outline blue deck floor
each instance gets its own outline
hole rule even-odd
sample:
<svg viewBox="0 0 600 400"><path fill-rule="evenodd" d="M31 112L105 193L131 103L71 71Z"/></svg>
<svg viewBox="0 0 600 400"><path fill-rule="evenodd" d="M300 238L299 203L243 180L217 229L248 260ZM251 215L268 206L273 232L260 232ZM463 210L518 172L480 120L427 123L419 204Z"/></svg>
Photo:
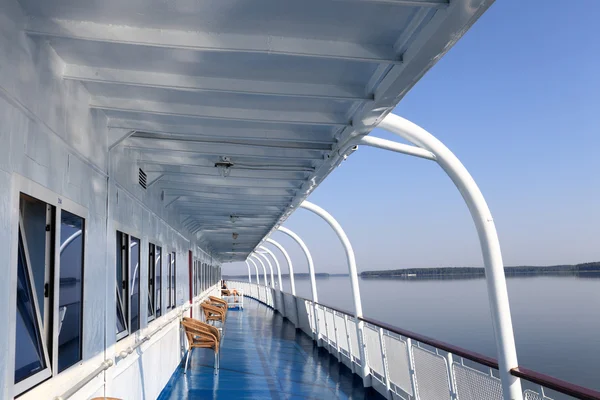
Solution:
<svg viewBox="0 0 600 400"><path fill-rule="evenodd" d="M312 339L300 331L296 331L293 325L271 309L251 299L245 299L245 307L243 311L229 310L225 328L225 334L221 347L220 369L218 375L214 374L213 364L214 356L211 350L195 349L192 354L187 374L184 376L182 365L177 369L160 395L158 400L178 399L384 399L372 390L362 388L362 380L322 349L317 349Z"/></svg>

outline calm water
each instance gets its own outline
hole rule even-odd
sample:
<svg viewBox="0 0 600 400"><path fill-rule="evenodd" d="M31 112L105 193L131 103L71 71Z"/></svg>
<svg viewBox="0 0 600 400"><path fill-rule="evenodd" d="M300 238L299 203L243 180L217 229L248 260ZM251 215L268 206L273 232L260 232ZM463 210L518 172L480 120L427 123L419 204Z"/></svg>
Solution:
<svg viewBox="0 0 600 400"><path fill-rule="evenodd" d="M508 279L508 287L519 361L519 365L600 391L600 278L565 277L521 277ZM360 286L365 316L378 320L487 355L496 357L486 286L484 279L450 280L407 280L361 279ZM348 277L317 278L319 302L352 311L352 299ZM297 294L302 297L311 298L309 279L296 279ZM289 281L284 281L284 290L289 292Z"/></svg>

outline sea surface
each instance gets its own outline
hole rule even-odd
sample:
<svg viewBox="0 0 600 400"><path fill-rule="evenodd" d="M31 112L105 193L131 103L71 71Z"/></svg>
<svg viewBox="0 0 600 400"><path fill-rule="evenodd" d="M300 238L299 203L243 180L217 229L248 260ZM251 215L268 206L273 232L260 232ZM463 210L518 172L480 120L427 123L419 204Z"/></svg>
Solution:
<svg viewBox="0 0 600 400"><path fill-rule="evenodd" d="M518 355L519 365L589 388L600 390L600 275L591 277L567 276L508 277L507 282ZM364 315L377 320L496 358L496 352L485 280L481 278L441 280L426 280L376 279L359 279ZM317 278L317 289L320 303L351 311L353 306L349 276ZM297 295L311 299L310 281L306 279L296 279ZM289 280L284 280L284 291L290 292Z"/></svg>

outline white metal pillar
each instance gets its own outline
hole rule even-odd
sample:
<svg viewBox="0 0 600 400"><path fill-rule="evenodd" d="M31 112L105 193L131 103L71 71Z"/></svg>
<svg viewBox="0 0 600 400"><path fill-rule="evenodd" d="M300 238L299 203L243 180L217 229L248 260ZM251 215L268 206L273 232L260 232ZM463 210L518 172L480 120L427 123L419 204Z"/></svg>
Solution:
<svg viewBox="0 0 600 400"><path fill-rule="evenodd" d="M249 283L252 283L251 278L251 271L250 266L248 261L246 260L245 262L247 266L248 270L248 273Z"/></svg>
<svg viewBox="0 0 600 400"><path fill-rule="evenodd" d="M522 391L520 379L511 375L510 370L518 366L514 336L503 264L498 236L492 216L484 197L471 175L457 157L440 141L424 129L405 119L393 114L388 114L378 127L398 135L419 147L431 152L440 166L446 173L457 187L468 207L477 230L482 251L489 299L498 355L499 370L505 400L522 400Z"/></svg>
<svg viewBox="0 0 600 400"><path fill-rule="evenodd" d="M260 246L259 248L263 250L272 257L275 262L278 280L279 289L281 292L283 288L282 286L282 282L280 265L276 257L273 252L264 246Z"/></svg>
<svg viewBox="0 0 600 400"><path fill-rule="evenodd" d="M255 268L257 285L260 285L259 274L258 268L255 262L250 258L248 258L247 261L249 261L254 267Z"/></svg>
<svg viewBox="0 0 600 400"><path fill-rule="evenodd" d="M268 287L267 271L265 265L262 261L255 253L251 254L251 257L254 257L261 265L263 270L264 278L264 286L267 287Z"/></svg>
<svg viewBox="0 0 600 400"><path fill-rule="evenodd" d="M270 238L265 239L267 242L272 244L280 250L283 254L288 264L289 270L290 282L292 295L296 295L295 285L295 281L293 267L291 259L289 255L283 246L276 241Z"/></svg>
<svg viewBox="0 0 600 400"><path fill-rule="evenodd" d="M281 226L277 229L287 235L293 239L299 244L303 251L307 259L309 269L309 273L311 285L312 298L313 302L313 325L314 323L316 337L314 338L318 345L320 345L319 338L320 338L319 331L318 317L317 310L318 296L317 291L315 274L314 265L311 254L308 248L301 238L295 233L289 229Z"/></svg>
<svg viewBox="0 0 600 400"><path fill-rule="evenodd" d="M273 288L275 287L274 276L274 272L273 267L270 261L266 255L260 252L256 251L255 254L263 258L266 262L269 267L270 274L271 280L270 286Z"/></svg>
<svg viewBox="0 0 600 400"><path fill-rule="evenodd" d="M365 386L370 386L370 370L367 362L366 353L366 346L364 342L364 322L359 319L363 317L362 306L355 255L351 244L341 225L326 211L320 207L310 202L305 200L299 206L316 214L325 220L333 229L342 243L346 252L354 304L354 315L356 319L357 334L359 351L361 358L361 370L362 376Z"/></svg>

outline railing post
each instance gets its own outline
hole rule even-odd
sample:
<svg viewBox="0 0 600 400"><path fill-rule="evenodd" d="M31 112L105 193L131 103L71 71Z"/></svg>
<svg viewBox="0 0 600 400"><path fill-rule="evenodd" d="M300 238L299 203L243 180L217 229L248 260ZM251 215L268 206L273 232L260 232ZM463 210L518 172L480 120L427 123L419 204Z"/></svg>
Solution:
<svg viewBox="0 0 600 400"><path fill-rule="evenodd" d="M254 266L256 274L256 283L260 285L259 274L258 268L255 262L250 258L248 258L247 261L249 261Z"/></svg>
<svg viewBox="0 0 600 400"><path fill-rule="evenodd" d="M251 272L249 262L246 260L245 262L247 266L248 270L248 276L249 280L248 280L250 284L252 282L251 277Z"/></svg>
<svg viewBox="0 0 600 400"><path fill-rule="evenodd" d="M446 358L448 363L448 376L450 384L450 395L452 399L457 399L458 397L456 386L454 378L453 365L453 355L451 352L447 352Z"/></svg>
<svg viewBox="0 0 600 400"><path fill-rule="evenodd" d="M291 290L292 295L296 295L295 283L294 272L292 263L291 259L289 255L283 246L276 241L270 238L265 239L267 242L272 244L280 250L283 254L288 264L290 280Z"/></svg>
<svg viewBox="0 0 600 400"><path fill-rule="evenodd" d="M407 337L406 339L406 343L408 355L409 363L409 371L411 387L413 394L413 398L416 399L418 398L417 390L416 377L415 367L414 356L412 349L412 339Z"/></svg>
<svg viewBox="0 0 600 400"><path fill-rule="evenodd" d="M282 285L281 270L280 265L276 257L273 252L264 246L260 246L259 248L263 250L272 257L275 263L276 267L279 289L281 292L283 289Z"/></svg>
<svg viewBox="0 0 600 400"><path fill-rule="evenodd" d="M333 325L334 331L334 336L336 348L336 356L338 360L338 362L341 362L341 355L339 342L339 338L337 325L336 320L336 315L337 311L333 310L331 310L332 314Z"/></svg>
<svg viewBox="0 0 600 400"><path fill-rule="evenodd" d="M271 282L270 287L274 288L275 287L274 280L274 273L272 265L268 258L263 254L259 252L255 252L256 255L263 258L266 262L269 267Z"/></svg>
<svg viewBox="0 0 600 400"><path fill-rule="evenodd" d="M266 252L261 254L266 257L267 254L271 256L275 263L278 281L278 291L275 293L277 297L277 308L285 318L286 316L285 305L283 299L283 291L282 293L283 288L281 274L281 270L280 265L276 257L273 252L264 246L260 246L259 248Z"/></svg>
<svg viewBox="0 0 600 400"><path fill-rule="evenodd" d="M380 348L383 368L384 370L384 376L386 387L386 398L391 400L392 398L391 388L389 374L386 351L384 341L384 335L383 328L378 327L378 332L380 344Z"/></svg>
<svg viewBox="0 0 600 400"><path fill-rule="evenodd" d="M348 265L354 304L354 315L356 319L357 337L361 359L366 361L366 351L364 343L364 322L360 319L363 315L362 308L356 263L354 252L351 244L347 236L339 223L326 211L320 207L310 202L305 200L299 206L313 212L322 218L332 227L345 249ZM363 361L361 372L363 383L365 387L371 386L370 377L370 371L367 363Z"/></svg>
<svg viewBox="0 0 600 400"><path fill-rule="evenodd" d="M344 314L344 322L345 326L346 338L348 346L348 351L350 362L351 369L353 373L356 373L355 368L356 370L354 363L354 357L352 351L352 345L350 336L348 328L348 318L347 314Z"/></svg>
<svg viewBox="0 0 600 400"><path fill-rule="evenodd" d="M317 305L318 301L318 296L317 291L315 274L314 265L311 254L303 240L295 233L287 228L281 226L277 229L287 235L296 241L302 249L307 259L309 269L309 273L311 285L313 308L313 317L315 329L315 339L317 346L321 346L319 341L320 337L318 321Z"/></svg>
<svg viewBox="0 0 600 400"><path fill-rule="evenodd" d="M264 284L265 287L269 286L268 285L267 280L268 282L266 267L262 260L254 253L250 256L255 258L254 259L257 261L258 261L261 266L263 270Z"/></svg>
<svg viewBox="0 0 600 400"><path fill-rule="evenodd" d="M398 135L419 147L430 152L435 156L435 160L451 179L460 192L468 207L477 230L482 251L491 313L497 348L500 378L502 383L504 400L522 400L522 391L520 379L511 375L511 369L518 367L518 363L503 263L498 236L490 210L480 190L469 172L455 155L440 141L424 129L405 119L393 114L388 114L383 120L378 127Z"/></svg>

